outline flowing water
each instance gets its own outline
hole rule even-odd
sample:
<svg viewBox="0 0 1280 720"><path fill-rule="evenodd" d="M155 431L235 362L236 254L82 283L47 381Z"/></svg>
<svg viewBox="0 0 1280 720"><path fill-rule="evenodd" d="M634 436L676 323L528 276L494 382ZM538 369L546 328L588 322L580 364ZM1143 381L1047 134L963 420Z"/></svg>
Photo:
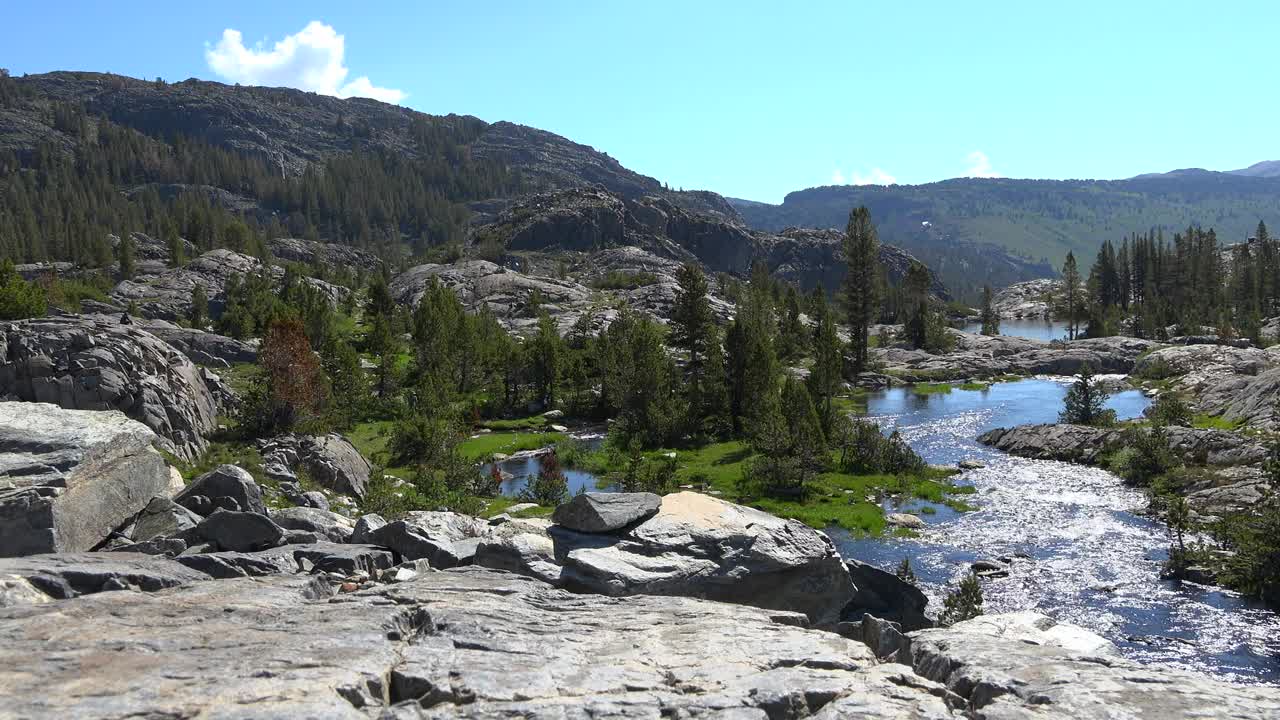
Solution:
<svg viewBox="0 0 1280 720"><path fill-rule="evenodd" d="M980 446L974 438L992 427L1055 421L1067 388L1066 379L1032 379L993 385L989 390L920 395L899 387L869 397L869 415L887 428L895 427L929 463L952 463L969 458L987 464L984 468L967 471L957 480L978 489L965 499L979 509L959 514L941 507L935 515L922 514L929 526L915 538L851 538L846 532L831 532L844 554L889 569L908 556L936 610L948 585L959 579L975 559L1012 558L1009 577L983 581L986 612L1032 610L1090 629L1112 640L1132 659L1182 667L1245 683L1280 683L1280 617L1229 592L1158 578L1169 541L1163 524L1140 514L1146 504L1144 495L1103 470L1064 463L1017 458ZM1135 390L1114 395L1109 403L1122 419L1139 415L1148 401ZM885 509L911 511L921 503Z"/></svg>
<svg viewBox="0 0 1280 720"><path fill-rule="evenodd" d="M1092 630L1112 640L1132 659L1181 667L1244 683L1280 683L1280 616L1245 601L1233 593L1157 577L1169 542L1163 523L1140 514L1147 504L1141 491L1125 486L1116 476L1096 468L1013 457L979 445L975 439L988 428L1056 421L1069 380L1039 378L995 384L985 391L954 390L944 394L917 394L904 387L870 394L868 414L887 430L895 427L929 463L952 464L966 459L984 462L985 468L967 471L955 480L978 490L962 498L978 509L963 513L919 500L885 506L886 511L920 512L930 526L913 538L854 538L837 528L829 531L844 555L890 570L908 556L936 612L946 591L979 559L1012 558L1009 577L983 580L986 612L1033 610ZM517 495L540 466L538 457L516 457L498 465L514 477L503 483L504 494ZM1139 416L1149 402L1138 390L1113 394L1108 403L1122 419ZM596 490L596 478L587 472L567 470L570 490ZM585 439L590 447L600 443L596 435Z"/></svg>

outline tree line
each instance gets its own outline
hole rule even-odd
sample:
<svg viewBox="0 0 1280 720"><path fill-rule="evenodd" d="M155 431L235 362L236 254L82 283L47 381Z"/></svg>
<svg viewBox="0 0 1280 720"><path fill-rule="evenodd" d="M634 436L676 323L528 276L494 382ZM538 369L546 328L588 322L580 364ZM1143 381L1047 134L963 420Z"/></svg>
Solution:
<svg viewBox="0 0 1280 720"><path fill-rule="evenodd" d="M1122 334L1151 339L1166 340L1169 328L1182 335L1203 334L1207 326L1223 336L1248 338L1261 346L1261 320L1280 312L1280 249L1262 221L1250 241L1224 247L1213 230L1193 226L1166 239L1163 229L1129 235L1117 245L1109 240L1102 244L1086 278L1081 275L1075 256L1069 253L1062 269L1063 287L1057 299L1059 315L1067 321L1070 336L1100 337Z"/></svg>

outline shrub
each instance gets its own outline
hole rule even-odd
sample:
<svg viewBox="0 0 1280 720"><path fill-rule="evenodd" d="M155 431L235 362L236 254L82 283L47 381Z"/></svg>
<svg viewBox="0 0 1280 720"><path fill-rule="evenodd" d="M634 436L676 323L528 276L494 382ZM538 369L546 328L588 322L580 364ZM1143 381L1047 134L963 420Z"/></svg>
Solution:
<svg viewBox="0 0 1280 720"><path fill-rule="evenodd" d="M1168 436L1163 426L1155 425L1148 431L1138 428L1132 428L1125 433L1122 444L1124 448L1112 457L1111 470L1128 482L1139 485L1148 485L1177 466L1178 460L1169 449Z"/></svg>
<svg viewBox="0 0 1280 720"><path fill-rule="evenodd" d="M539 471L536 476L531 476L527 486L522 493L522 499L547 507L554 507L568 501L568 483L555 451L542 457Z"/></svg>
<svg viewBox="0 0 1280 720"><path fill-rule="evenodd" d="M970 572L960 583L957 589L949 593L944 600L944 609L938 620L939 624L945 627L983 615L983 594L977 574Z"/></svg>
<svg viewBox="0 0 1280 720"><path fill-rule="evenodd" d="M11 260L7 259L0 261L0 320L15 320L43 316L47 309L46 297L40 286L23 280L17 273Z"/></svg>
<svg viewBox="0 0 1280 720"><path fill-rule="evenodd" d="M1160 395L1157 400L1145 413L1152 421L1160 425L1171 425L1189 427L1193 422L1193 414L1190 407L1181 394L1173 392L1167 392Z"/></svg>

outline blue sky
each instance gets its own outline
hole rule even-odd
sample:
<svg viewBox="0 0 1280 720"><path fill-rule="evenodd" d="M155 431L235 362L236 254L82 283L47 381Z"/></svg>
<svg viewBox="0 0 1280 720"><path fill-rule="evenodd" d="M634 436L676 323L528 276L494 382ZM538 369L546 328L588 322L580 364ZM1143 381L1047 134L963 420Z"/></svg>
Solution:
<svg viewBox="0 0 1280 720"><path fill-rule="evenodd" d="M429 113L457 112L540 127L608 152L627 166L680 187L710 189L733 196L778 203L788 191L836 182L926 182L969 174L1053 178L1115 178L1182 167L1233 169L1280 156L1275 128L1280 108L1274 80L1280 67L1280 2L863 2L819 0L808 2L530 2L282 3L65 2L8 5L0 65L17 74L69 69L109 71L140 77L231 79L317 86L330 93L374 94ZM266 54L292 35L282 55L254 56L258 41ZM239 31L244 48L223 41L226 28ZM345 52L337 56L333 40L341 35Z"/></svg>

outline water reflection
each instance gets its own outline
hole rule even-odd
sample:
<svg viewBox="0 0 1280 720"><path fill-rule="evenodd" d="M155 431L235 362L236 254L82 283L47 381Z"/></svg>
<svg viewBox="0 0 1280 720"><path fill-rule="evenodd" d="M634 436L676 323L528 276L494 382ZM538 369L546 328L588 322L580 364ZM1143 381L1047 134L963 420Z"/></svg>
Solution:
<svg viewBox="0 0 1280 720"><path fill-rule="evenodd" d="M975 559L1007 558L1011 563L1009 577L984 581L987 612L1032 609L1088 628L1115 641L1128 657L1202 671L1240 682L1280 682L1280 621L1274 613L1247 603L1232 593L1157 578L1168 542L1163 524L1139 514L1146 505L1144 496L1101 469L1014 458L978 445L973 438L991 427L1055 421L1067 386L1066 380L1034 379L994 385L988 390L919 395L907 389L892 389L869 397L869 414L887 427L895 427L928 462L951 463L967 458L985 463L984 468L968 471L960 479L977 487L978 493L964 498L981 509L971 513L922 515L931 525L916 538L857 539L836 530L831 533L846 554L889 569L907 555L934 603ZM1108 404L1122 418L1138 416L1149 401L1135 390L1114 395Z"/></svg>
<svg viewBox="0 0 1280 720"><path fill-rule="evenodd" d="M1050 341L1067 338L1067 331L1065 323L1040 319L1007 319L1000 322L1000 334L1005 335L1036 340ZM975 333L981 333L981 323L972 323L961 328L964 332Z"/></svg>

